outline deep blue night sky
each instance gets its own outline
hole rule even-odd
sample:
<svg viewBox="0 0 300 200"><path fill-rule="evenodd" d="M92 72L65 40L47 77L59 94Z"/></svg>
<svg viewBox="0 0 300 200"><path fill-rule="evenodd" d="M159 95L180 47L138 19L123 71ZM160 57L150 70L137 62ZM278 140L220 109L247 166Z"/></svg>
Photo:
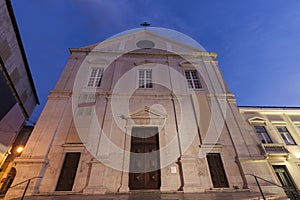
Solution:
<svg viewBox="0 0 300 200"><path fill-rule="evenodd" d="M254 0L250 1L232 0L190 0L184 1L176 0L31 0L12 0L14 10L27 56L41 104L36 109L31 118L36 121L46 102L49 90L53 89L67 61L69 54L68 48L85 46L102 41L113 35L126 30L139 27L140 22L149 21L152 26L170 28L186 34L199 42L207 51L218 52L218 59L221 70L230 89L236 96L238 105L291 106L299 106L300 92L300 1L296 0L285 1L281 0Z"/></svg>

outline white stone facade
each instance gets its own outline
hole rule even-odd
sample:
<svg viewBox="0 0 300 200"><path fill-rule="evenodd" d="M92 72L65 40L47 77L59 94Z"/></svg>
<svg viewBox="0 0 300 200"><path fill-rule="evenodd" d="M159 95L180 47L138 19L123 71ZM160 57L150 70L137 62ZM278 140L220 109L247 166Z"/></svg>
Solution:
<svg viewBox="0 0 300 200"><path fill-rule="evenodd" d="M132 191L130 181L132 164L133 132L136 128L156 128L158 132L159 159L158 163L159 173L152 177L159 180L157 191L172 192L181 190L185 192L196 192L232 190L235 185L241 190L246 189L257 190L253 177L244 174L250 173L272 181L277 181L268 161L260 151L256 137L236 106L234 95L230 93L223 79L216 60L216 53L209 53L202 50L151 32L146 29L126 35L120 36L98 44L72 50L68 62L55 88L50 93L48 101L21 157L14 162L17 172L14 184L32 177L40 177L32 180L27 195L39 193L43 194L52 193L79 193L92 194L126 192ZM80 157L71 189L60 191L58 182L62 181L61 176L66 155L73 152L80 153ZM152 87L147 88L139 87L140 74L144 70L150 70ZM186 79L186 72L195 71L202 87L197 88L195 79L192 82L194 88L189 88ZM97 77L98 69L104 70L99 87L88 87L89 83L94 86L95 80L90 77L94 68ZM6 197L19 197L24 189L24 185L10 189ZM266 192L283 193L282 189L262 184ZM221 168L224 173L224 179L219 180L211 173L220 173ZM141 44L147 47L154 44L154 48L139 48L135 45L141 41L148 41ZM209 162L207 155L212 155L214 160Z"/></svg>

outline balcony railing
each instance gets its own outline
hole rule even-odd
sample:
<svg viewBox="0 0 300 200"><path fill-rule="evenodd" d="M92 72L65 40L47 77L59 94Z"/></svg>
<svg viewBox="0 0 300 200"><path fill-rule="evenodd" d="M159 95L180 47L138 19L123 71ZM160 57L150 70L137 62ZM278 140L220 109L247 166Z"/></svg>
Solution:
<svg viewBox="0 0 300 200"><path fill-rule="evenodd" d="M285 147L283 144L275 144L271 143L273 144L260 144L259 146L261 150L263 155L268 156L283 156L287 158L289 157L290 153Z"/></svg>

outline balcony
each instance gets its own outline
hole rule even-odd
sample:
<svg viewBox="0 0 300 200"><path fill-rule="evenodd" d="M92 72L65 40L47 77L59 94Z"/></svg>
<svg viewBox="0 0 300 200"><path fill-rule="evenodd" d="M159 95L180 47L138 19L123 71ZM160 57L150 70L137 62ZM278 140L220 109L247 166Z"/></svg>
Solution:
<svg viewBox="0 0 300 200"><path fill-rule="evenodd" d="M271 143L273 144L260 144L259 146L261 150L261 153L266 156L266 158L270 157L271 156L278 156L285 157L287 160L289 157L290 153L285 147L283 144L275 144Z"/></svg>

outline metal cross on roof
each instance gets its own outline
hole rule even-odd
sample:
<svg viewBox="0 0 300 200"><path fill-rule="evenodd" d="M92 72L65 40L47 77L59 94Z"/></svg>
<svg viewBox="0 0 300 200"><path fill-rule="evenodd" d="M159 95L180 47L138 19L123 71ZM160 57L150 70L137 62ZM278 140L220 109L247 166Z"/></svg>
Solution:
<svg viewBox="0 0 300 200"><path fill-rule="evenodd" d="M139 25L142 26L143 26L146 31L146 29L147 27L151 25L150 24L146 22L143 23Z"/></svg>

